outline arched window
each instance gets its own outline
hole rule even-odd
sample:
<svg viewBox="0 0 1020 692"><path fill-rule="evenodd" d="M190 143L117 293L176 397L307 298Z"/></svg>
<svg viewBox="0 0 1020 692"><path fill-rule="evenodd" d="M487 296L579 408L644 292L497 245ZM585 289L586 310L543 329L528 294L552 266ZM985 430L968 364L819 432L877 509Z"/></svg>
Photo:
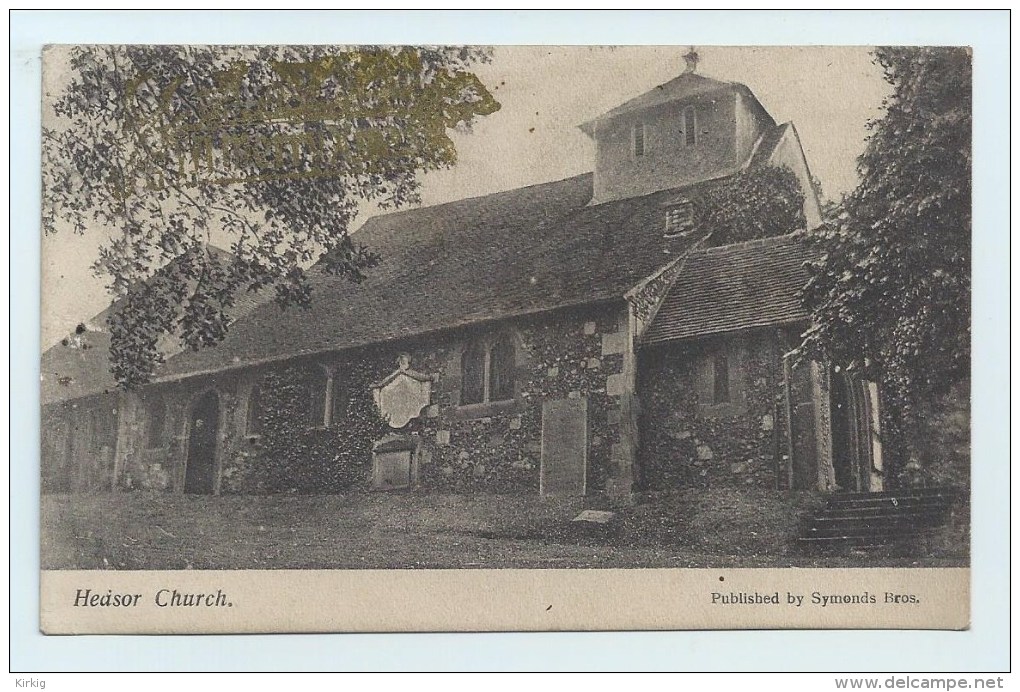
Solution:
<svg viewBox="0 0 1020 692"><path fill-rule="evenodd" d="M685 143L688 146L697 144L696 123L696 115L694 107L689 107L683 110L683 128Z"/></svg>
<svg viewBox="0 0 1020 692"><path fill-rule="evenodd" d="M460 404L482 403L485 399L485 381L486 351L481 343L476 342L469 345L462 354L461 371L462 378Z"/></svg>
<svg viewBox="0 0 1020 692"><path fill-rule="evenodd" d="M513 400L515 393L515 384L516 362L513 338L508 334L502 334L495 338L479 339L469 344L462 355L461 405Z"/></svg>
<svg viewBox="0 0 1020 692"><path fill-rule="evenodd" d="M326 418L327 402L330 386L330 373L326 368L316 367L309 372L308 389L307 423L308 427L317 428L328 426Z"/></svg>
<svg viewBox="0 0 1020 692"><path fill-rule="evenodd" d="M717 404L730 403L730 375L729 360L725 348L721 348L714 354L713 363L713 403Z"/></svg>
<svg viewBox="0 0 1020 692"><path fill-rule="evenodd" d="M343 379L334 373L331 382L331 386L329 400L329 425L335 425L344 421L347 417L348 397L348 389Z"/></svg>
<svg viewBox="0 0 1020 692"><path fill-rule="evenodd" d="M246 435L251 436L256 436L261 434L262 419L263 415L260 386L256 384L251 387L248 399L247 415L246 420Z"/></svg>
<svg viewBox="0 0 1020 692"><path fill-rule="evenodd" d="M496 401L508 400L514 398L515 373L516 365L513 344L509 335L503 335L491 345L489 363L489 401Z"/></svg>

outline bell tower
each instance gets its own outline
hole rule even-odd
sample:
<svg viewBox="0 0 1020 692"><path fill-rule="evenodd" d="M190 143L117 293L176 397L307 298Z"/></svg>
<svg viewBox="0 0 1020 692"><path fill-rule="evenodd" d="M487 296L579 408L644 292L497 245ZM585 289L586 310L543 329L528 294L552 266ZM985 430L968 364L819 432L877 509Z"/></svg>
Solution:
<svg viewBox="0 0 1020 692"><path fill-rule="evenodd" d="M580 126L596 143L593 204L649 194L735 173L745 166L762 135L776 124L747 87L741 84L717 80L699 75L700 57L693 45L683 57L685 67L680 75Z"/></svg>

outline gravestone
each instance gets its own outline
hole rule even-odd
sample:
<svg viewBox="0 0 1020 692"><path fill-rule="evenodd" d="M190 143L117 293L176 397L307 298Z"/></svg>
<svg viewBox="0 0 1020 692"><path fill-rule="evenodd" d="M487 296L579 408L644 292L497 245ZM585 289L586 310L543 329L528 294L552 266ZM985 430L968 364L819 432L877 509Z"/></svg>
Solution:
<svg viewBox="0 0 1020 692"><path fill-rule="evenodd" d="M417 437L410 435L390 435L377 442L373 449L372 488L378 490L394 490L410 487L417 479L417 466L420 443Z"/></svg>
<svg viewBox="0 0 1020 692"><path fill-rule="evenodd" d="M583 496L585 492L588 439L587 398L549 400L543 403L540 487L541 494L545 496Z"/></svg>

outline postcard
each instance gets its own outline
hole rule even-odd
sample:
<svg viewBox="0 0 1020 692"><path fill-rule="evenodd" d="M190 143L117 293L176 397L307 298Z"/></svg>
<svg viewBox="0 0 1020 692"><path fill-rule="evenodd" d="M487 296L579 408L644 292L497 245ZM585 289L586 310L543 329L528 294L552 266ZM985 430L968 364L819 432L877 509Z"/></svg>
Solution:
<svg viewBox="0 0 1020 692"><path fill-rule="evenodd" d="M965 47L52 45L43 50L41 456L41 629L48 634L877 628L967 629L970 617L971 51Z"/></svg>

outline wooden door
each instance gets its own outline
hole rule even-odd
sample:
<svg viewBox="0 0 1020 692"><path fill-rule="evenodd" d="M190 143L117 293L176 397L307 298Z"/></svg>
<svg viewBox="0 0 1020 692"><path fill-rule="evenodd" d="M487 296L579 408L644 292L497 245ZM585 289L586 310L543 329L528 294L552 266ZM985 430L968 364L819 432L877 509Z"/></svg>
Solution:
<svg viewBox="0 0 1020 692"><path fill-rule="evenodd" d="M581 496L585 494L588 432L587 409L587 399L561 399L543 402L542 427L540 493L544 496Z"/></svg>
<svg viewBox="0 0 1020 692"><path fill-rule="evenodd" d="M855 405L853 383L843 373L833 371L830 376L830 422L832 438L832 453L834 473L837 489L844 491L863 491L867 486L861 484L861 470L859 440L859 419Z"/></svg>
<svg viewBox="0 0 1020 692"><path fill-rule="evenodd" d="M209 391L202 395L194 407L191 414L187 461L185 475L184 492L196 494L213 494L215 490L215 477L219 414L219 401L215 392Z"/></svg>
<svg viewBox="0 0 1020 692"><path fill-rule="evenodd" d="M787 358L785 364L785 379L789 416L789 488L794 490L817 489L819 485L819 467L813 370L815 365L809 361L794 365L792 358Z"/></svg>

